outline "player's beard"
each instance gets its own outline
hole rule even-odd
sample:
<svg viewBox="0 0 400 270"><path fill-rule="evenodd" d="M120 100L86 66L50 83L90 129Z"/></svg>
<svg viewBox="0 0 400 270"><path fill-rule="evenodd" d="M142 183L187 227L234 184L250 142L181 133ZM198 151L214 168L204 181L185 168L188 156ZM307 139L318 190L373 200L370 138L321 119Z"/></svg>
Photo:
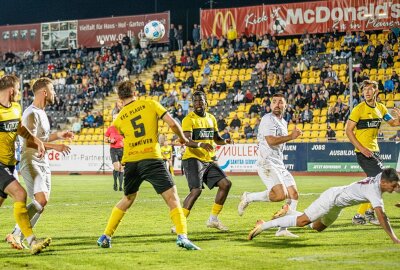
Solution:
<svg viewBox="0 0 400 270"><path fill-rule="evenodd" d="M54 95L52 99L51 99L48 95L46 98L46 105L53 105L55 102L55 100Z"/></svg>
<svg viewBox="0 0 400 270"><path fill-rule="evenodd" d="M200 108L202 110L198 110L199 108L195 108L194 112L199 116L204 117L205 115L205 108Z"/></svg>
<svg viewBox="0 0 400 270"><path fill-rule="evenodd" d="M275 108L272 112L274 115L281 118L283 115L283 111L278 108L276 110Z"/></svg>

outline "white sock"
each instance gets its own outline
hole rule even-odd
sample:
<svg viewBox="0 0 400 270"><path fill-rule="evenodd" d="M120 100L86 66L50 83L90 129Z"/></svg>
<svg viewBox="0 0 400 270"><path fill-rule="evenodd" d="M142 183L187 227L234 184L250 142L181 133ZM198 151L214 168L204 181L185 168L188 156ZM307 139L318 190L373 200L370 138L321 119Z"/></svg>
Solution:
<svg viewBox="0 0 400 270"><path fill-rule="evenodd" d="M212 213L209 218L210 221L216 221L214 222L218 221L218 217L216 215L212 215Z"/></svg>
<svg viewBox="0 0 400 270"><path fill-rule="evenodd" d="M291 210L296 211L298 202L298 200L291 199L290 204L290 206Z"/></svg>
<svg viewBox="0 0 400 270"><path fill-rule="evenodd" d="M268 189L262 192L248 193L247 193L246 197L248 202L252 202L259 201L269 202L270 201L269 197L269 193L270 191Z"/></svg>
<svg viewBox="0 0 400 270"><path fill-rule="evenodd" d="M26 238L26 239L30 247L36 239L34 235L32 235Z"/></svg>
<svg viewBox="0 0 400 270"><path fill-rule="evenodd" d="M280 218L266 222L262 225L263 230L266 230L270 228L279 227L285 228L289 227L293 227L296 226L297 220L297 216L285 216Z"/></svg>
<svg viewBox="0 0 400 270"><path fill-rule="evenodd" d="M39 212L35 214L30 220L30 222L33 229L34 227L38 221L41 215L41 212Z"/></svg>

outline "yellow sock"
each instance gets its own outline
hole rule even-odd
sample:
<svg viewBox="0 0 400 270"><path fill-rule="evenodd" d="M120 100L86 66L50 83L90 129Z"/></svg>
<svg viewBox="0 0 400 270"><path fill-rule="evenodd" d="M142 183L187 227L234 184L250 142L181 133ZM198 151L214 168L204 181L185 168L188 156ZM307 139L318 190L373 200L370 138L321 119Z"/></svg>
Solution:
<svg viewBox="0 0 400 270"><path fill-rule="evenodd" d="M114 207L111 214L110 218L109 218L107 226L104 232L104 234L111 237L114 233L126 212L123 211L116 207Z"/></svg>
<svg viewBox="0 0 400 270"><path fill-rule="evenodd" d="M170 166L169 169L172 176L174 176L174 170L173 166Z"/></svg>
<svg viewBox="0 0 400 270"><path fill-rule="evenodd" d="M28 214L28 211L26 207L26 203L24 202L15 202L14 205L14 209L13 211L16 222L20 228L25 238L27 238L33 235L33 232Z"/></svg>
<svg viewBox="0 0 400 270"><path fill-rule="evenodd" d="M170 211L170 217L174 224L176 228L176 234L178 235L182 235L182 234L186 235L187 233L187 225L186 218L184 214L183 209L177 207Z"/></svg>
<svg viewBox="0 0 400 270"><path fill-rule="evenodd" d="M224 206L216 203L214 203L214 204L211 211L211 215L218 216L218 215L221 211L223 207Z"/></svg>
<svg viewBox="0 0 400 270"><path fill-rule="evenodd" d="M185 208L182 208L183 213L186 218L189 216L190 212L191 211Z"/></svg>
<svg viewBox="0 0 400 270"><path fill-rule="evenodd" d="M365 212L373 207L372 206L370 203L364 203L360 205L358 209L358 214L363 215L365 215Z"/></svg>

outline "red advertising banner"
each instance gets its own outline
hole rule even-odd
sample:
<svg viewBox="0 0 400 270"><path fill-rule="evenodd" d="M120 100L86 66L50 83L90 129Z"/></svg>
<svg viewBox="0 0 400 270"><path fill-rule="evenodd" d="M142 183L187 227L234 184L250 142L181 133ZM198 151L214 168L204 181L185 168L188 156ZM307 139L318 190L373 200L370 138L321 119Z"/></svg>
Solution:
<svg viewBox="0 0 400 270"><path fill-rule="evenodd" d="M137 39L139 33L144 27L147 22L154 20L158 20L164 25L166 33L162 39L157 43L163 43L168 42L169 24L170 26L169 16L169 12L164 12L162 13L158 13L142 15L136 15L119 17L103 18L83 20L78 20L78 44L88 47L100 47L101 45L100 41L104 41L104 45L111 45L116 41L121 40L127 33L130 38L134 35Z"/></svg>
<svg viewBox="0 0 400 270"><path fill-rule="evenodd" d="M259 34L270 33L274 35L295 35L302 34L305 30L309 33L321 33L331 31L335 29L342 32L349 30L353 31L368 30L380 30L400 27L400 5L399 1L370 0L334 0L328 1L309 2L274 5L248 6L250 7L219 9L201 10L201 32L204 37L225 35L231 25L235 28L238 34L245 33L250 33Z"/></svg>
<svg viewBox="0 0 400 270"><path fill-rule="evenodd" d="M30 50L40 50L40 24L26 24L24 25L20 25L0 26L0 51L4 53L4 52L11 51L16 52Z"/></svg>

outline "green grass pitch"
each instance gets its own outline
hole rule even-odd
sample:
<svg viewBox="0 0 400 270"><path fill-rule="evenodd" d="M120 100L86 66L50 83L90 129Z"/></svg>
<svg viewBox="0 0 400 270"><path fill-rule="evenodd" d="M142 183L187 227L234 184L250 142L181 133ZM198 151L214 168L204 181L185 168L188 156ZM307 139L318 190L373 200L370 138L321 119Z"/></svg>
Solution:
<svg viewBox="0 0 400 270"><path fill-rule="evenodd" d="M136 202L125 216L113 239L113 247L109 249L102 249L96 246L96 241L103 231L112 208L123 194L112 190L112 176L94 175L96 176L53 176L53 183L51 199L35 230L38 236L49 236L53 238L52 246L44 253L37 256L31 256L28 252L12 250L5 242L0 242L0 268L5 269L174 269L331 269L395 269L400 267L400 245L394 245L382 229L373 225L357 226L351 224L351 218L357 207L347 208L335 223L323 233L317 233L307 228L291 229L301 237L296 239L278 238L274 236L275 230L267 231L252 241L246 240L247 234L258 218L269 219L274 212L281 207L282 203L254 203L249 206L242 218L237 215L237 207L242 191L261 191L264 187L258 176L231 176L233 186L220 218L231 231L227 233L222 233L215 230L206 228L205 223L210 213L215 191L205 189L192 211L188 221L189 237L194 243L201 247L202 251L188 251L178 248L175 244L175 236L170 233L171 223L168 210L161 197L157 195L148 183L143 184ZM295 177L300 193L298 210L302 211L323 191L332 186L341 186L360 179L360 177L336 177L314 176L312 177ZM386 211L396 232L400 237L400 209L394 207L394 203L400 200L399 194L384 195ZM7 200L0 210L0 234L1 240L12 229L13 224L11 201ZM185 197L188 191L185 178L175 177L181 199Z"/></svg>

